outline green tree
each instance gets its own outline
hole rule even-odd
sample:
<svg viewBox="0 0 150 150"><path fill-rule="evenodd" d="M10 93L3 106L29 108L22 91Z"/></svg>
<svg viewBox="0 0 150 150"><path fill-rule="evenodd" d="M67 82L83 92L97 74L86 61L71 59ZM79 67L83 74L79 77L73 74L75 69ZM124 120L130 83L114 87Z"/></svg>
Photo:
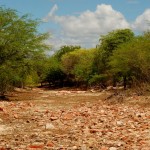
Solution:
<svg viewBox="0 0 150 150"><path fill-rule="evenodd" d="M31 72L30 79L31 77L34 82L35 80L35 83L41 83L41 87L43 83L47 81L46 80L47 71L49 67L49 56L48 56L45 54L40 52L40 53L35 54L31 61L31 65L33 66Z"/></svg>
<svg viewBox="0 0 150 150"><path fill-rule="evenodd" d="M61 68L62 70L66 75L67 82L71 82L74 83L75 81L75 76L74 71L76 64L78 64L80 58L79 58L80 56L79 55L81 54L77 53L81 50L79 50L75 51L69 52L65 54L61 57Z"/></svg>
<svg viewBox="0 0 150 150"><path fill-rule="evenodd" d="M119 30L115 30L111 32L110 32L106 35L101 36L100 40L99 38L100 44L101 45L97 46L98 50L95 56L95 62L96 66L101 67L105 66L106 70L107 68L107 64L109 57L110 56L111 56L113 51L118 48L121 44L129 42L130 40L134 38L134 33L129 29L117 29ZM101 70L101 68L97 68L97 70ZM100 60L99 58L100 56Z"/></svg>
<svg viewBox="0 0 150 150"><path fill-rule="evenodd" d="M93 74L93 67L94 55L95 49L89 49L87 50L81 50L79 53L79 61L76 65L74 69L74 71L75 77L77 81L83 83L88 84L88 83L90 79Z"/></svg>
<svg viewBox="0 0 150 150"><path fill-rule="evenodd" d="M109 64L108 66L109 61L109 57L113 54L113 50L114 51L122 45L122 44L127 43L133 39L134 37L134 33L129 29L119 29L108 33L107 35L101 36L100 40L100 44L101 45L97 46L97 50L95 54L94 65L95 74L100 75L100 77L104 78L108 77L108 81L110 78L110 76L108 71L109 69ZM117 74L113 76L113 85L116 86L116 81L118 77Z"/></svg>
<svg viewBox="0 0 150 150"><path fill-rule="evenodd" d="M64 46L63 46L59 49L61 50L59 50L55 53L55 57L60 61L61 61L61 57L65 54L71 52L75 50L80 49L80 46L66 45Z"/></svg>
<svg viewBox="0 0 150 150"><path fill-rule="evenodd" d="M49 83L50 85L57 86L64 86L64 81L69 83L70 82L68 76L68 72L67 74L62 70L61 59L64 55L68 53L76 50L80 48L80 46L65 45L65 46L60 47L60 49L49 58L47 70L45 74L44 81L50 82Z"/></svg>
<svg viewBox="0 0 150 150"><path fill-rule="evenodd" d="M2 65L4 66L0 66L0 97L4 97L4 95L6 91L6 90L10 90L11 89L10 84L13 84L13 79L14 81L13 74L14 73L13 70L11 68L7 68L9 67Z"/></svg>
<svg viewBox="0 0 150 150"><path fill-rule="evenodd" d="M134 33L129 29L118 29L116 30L115 30L111 32L110 32L106 35L101 36L100 40L99 38L100 42L100 48L104 50L105 51L107 56L105 57L109 57L112 54L113 50L117 49L121 44L128 42L134 38Z"/></svg>
<svg viewBox="0 0 150 150"><path fill-rule="evenodd" d="M40 55L44 53L44 51L49 49L49 46L44 43L44 39L45 40L50 36L46 33L40 34L42 33L38 33L37 28L40 22L39 21L30 19L28 15L24 15L20 17L17 12L17 11L10 9L0 7L0 57L0 68L2 68L6 69L5 73L9 71L6 70L12 71L9 73L13 74L10 77L6 75L6 78L9 78L9 80L4 87L4 85L0 83L3 94L7 89L7 87L11 85L17 81L23 81L26 76L30 71L32 67L32 63L31 62L32 58L36 55ZM4 73L4 69L0 69L0 78L2 78L2 74ZM13 81L14 82L9 82L9 81Z"/></svg>
<svg viewBox="0 0 150 150"><path fill-rule="evenodd" d="M79 85L81 85L81 83L83 83L87 85L90 78L93 72L93 65L94 53L95 49L87 49L89 50L84 49L80 49L75 51L74 51L66 54L62 56L61 65L62 63L62 70L69 76L67 77L72 79L71 80L75 82Z"/></svg>
<svg viewBox="0 0 150 150"><path fill-rule="evenodd" d="M61 87L64 85L65 75L63 71L62 70L60 65L61 65L57 58L53 56L51 56L48 61L47 69L46 69L44 81L48 82L50 86L58 87L62 86Z"/></svg>
<svg viewBox="0 0 150 150"><path fill-rule="evenodd" d="M114 51L112 56L111 56L109 64L110 64L111 68L111 73L115 75L118 74L123 77L123 80L124 86L126 89L126 86L132 78L132 82L136 83L136 84L140 82L150 82L150 76L149 78L150 70L150 38L147 33L144 36L138 37L126 44L121 45L118 49Z"/></svg>

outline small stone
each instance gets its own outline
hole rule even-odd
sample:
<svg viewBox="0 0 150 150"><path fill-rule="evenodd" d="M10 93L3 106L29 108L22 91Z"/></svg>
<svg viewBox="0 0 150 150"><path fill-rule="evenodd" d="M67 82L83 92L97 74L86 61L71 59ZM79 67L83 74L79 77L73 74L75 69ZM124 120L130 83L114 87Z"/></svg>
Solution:
<svg viewBox="0 0 150 150"><path fill-rule="evenodd" d="M14 114L14 118L17 119L18 119L18 115L16 114Z"/></svg>
<svg viewBox="0 0 150 150"><path fill-rule="evenodd" d="M122 126L123 124L123 122L122 121L118 121L115 123L119 126Z"/></svg>
<svg viewBox="0 0 150 150"><path fill-rule="evenodd" d="M0 125L0 133L7 130L7 127L4 125Z"/></svg>
<svg viewBox="0 0 150 150"><path fill-rule="evenodd" d="M117 146L119 147L125 144L123 143L125 142L118 142Z"/></svg>
<svg viewBox="0 0 150 150"><path fill-rule="evenodd" d="M108 147L101 147L101 149L99 150L108 150Z"/></svg>
<svg viewBox="0 0 150 150"><path fill-rule="evenodd" d="M136 117L140 117L138 118L142 117L142 114L141 113L136 113Z"/></svg>
<svg viewBox="0 0 150 150"><path fill-rule="evenodd" d="M110 147L109 150L117 150L117 148L115 147Z"/></svg>
<svg viewBox="0 0 150 150"><path fill-rule="evenodd" d="M68 113L64 115L63 119L66 120L70 120L74 119L74 115L72 113Z"/></svg>
<svg viewBox="0 0 150 150"><path fill-rule="evenodd" d="M55 129L54 125L50 123L47 123L45 126L46 129Z"/></svg>
<svg viewBox="0 0 150 150"><path fill-rule="evenodd" d="M57 120L59 118L57 117L50 117L50 120L53 121Z"/></svg>
<svg viewBox="0 0 150 150"><path fill-rule="evenodd" d="M33 148L37 149L41 148L40 149L44 147L43 145L30 145L29 148Z"/></svg>
<svg viewBox="0 0 150 150"><path fill-rule="evenodd" d="M73 146L72 149L74 150L78 149L77 146Z"/></svg>
<svg viewBox="0 0 150 150"><path fill-rule="evenodd" d="M106 112L103 110L99 111L103 114Z"/></svg>
<svg viewBox="0 0 150 150"><path fill-rule="evenodd" d="M48 141L47 144L48 147L54 147L54 143L50 141Z"/></svg>

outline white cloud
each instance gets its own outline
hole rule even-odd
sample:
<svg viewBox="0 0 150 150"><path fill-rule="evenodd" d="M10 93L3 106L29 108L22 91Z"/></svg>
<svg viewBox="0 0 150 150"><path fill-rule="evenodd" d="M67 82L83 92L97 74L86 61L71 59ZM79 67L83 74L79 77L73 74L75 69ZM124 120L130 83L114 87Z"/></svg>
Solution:
<svg viewBox="0 0 150 150"><path fill-rule="evenodd" d="M140 30L144 29L144 30L148 28L148 26L146 23L146 19L150 20L150 10L146 10L141 16L137 17L136 21L132 24L126 21L126 20L123 15L119 12L115 10L110 5L100 4L102 5L97 5L96 11L92 11L88 10L79 14L80 15L60 16L56 15L55 12L58 8L59 7L55 4L49 13L43 20L46 21L52 21L56 23L60 26L61 31L60 35L50 40L52 41L49 42L53 42L53 44L58 46L67 44L68 45L80 45L83 47L95 47L98 42L100 35L105 34L106 34L111 31L117 29L132 28L136 30Z"/></svg>
<svg viewBox="0 0 150 150"><path fill-rule="evenodd" d="M129 27L129 26L123 15L119 12L116 11L112 9L111 5L107 5L103 4L102 5L98 5L96 11L94 12L88 10L82 13L78 16L57 16L53 13L58 9L57 5L54 5L50 12L44 19L45 21L51 20L61 25L62 29L63 29L64 33L70 36L78 36L76 35L84 36L84 34L106 33L107 32L117 28L124 28Z"/></svg>
<svg viewBox="0 0 150 150"><path fill-rule="evenodd" d="M58 5L57 7L56 3L48 14L43 20L44 22L48 22L48 21L54 14L58 9Z"/></svg>
<svg viewBox="0 0 150 150"><path fill-rule="evenodd" d="M144 32L142 31L150 30L150 9L146 9L148 10L145 10L143 14L137 17L135 21L132 25L132 27L135 31L139 31Z"/></svg>

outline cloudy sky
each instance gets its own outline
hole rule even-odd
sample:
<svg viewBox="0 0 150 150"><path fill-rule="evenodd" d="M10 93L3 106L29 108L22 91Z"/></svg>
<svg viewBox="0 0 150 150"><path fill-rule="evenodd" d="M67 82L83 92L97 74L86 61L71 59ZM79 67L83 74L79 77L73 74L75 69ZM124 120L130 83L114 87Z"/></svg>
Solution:
<svg viewBox="0 0 150 150"><path fill-rule="evenodd" d="M137 34L150 29L150 0L0 0L0 5L18 10L19 14L27 14L25 13L31 14L33 18L38 18L43 22L38 28L40 32L51 32L51 38L47 42L53 45L56 50L62 45L80 45L86 48L95 47L98 42L100 35L103 35L115 29L119 29L130 28Z"/></svg>

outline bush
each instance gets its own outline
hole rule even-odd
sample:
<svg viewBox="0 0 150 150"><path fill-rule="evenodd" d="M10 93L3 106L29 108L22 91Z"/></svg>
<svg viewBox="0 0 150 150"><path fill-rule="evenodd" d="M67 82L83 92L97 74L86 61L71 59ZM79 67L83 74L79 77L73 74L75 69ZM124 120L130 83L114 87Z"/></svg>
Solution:
<svg viewBox="0 0 150 150"><path fill-rule="evenodd" d="M105 74L96 75L98 74L94 75L93 75L91 79L89 81L89 85L92 86L97 86L97 85L101 87L102 88L106 88L106 81L108 80L108 76Z"/></svg>

